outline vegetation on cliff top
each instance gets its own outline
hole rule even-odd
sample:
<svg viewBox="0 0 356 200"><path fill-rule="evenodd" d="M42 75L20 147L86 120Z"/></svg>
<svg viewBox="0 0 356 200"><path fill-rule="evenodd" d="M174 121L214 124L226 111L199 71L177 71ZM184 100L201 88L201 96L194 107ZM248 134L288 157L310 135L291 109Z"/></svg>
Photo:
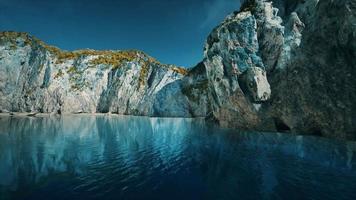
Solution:
<svg viewBox="0 0 356 200"><path fill-rule="evenodd" d="M120 67L123 63L128 62L136 61L143 64L143 69L142 75L145 75L148 67L147 65L151 65L168 68L178 73L183 75L187 75L188 70L184 68L175 66L162 64L152 57L148 55L141 51L137 50L118 51L104 50L99 51L97 50L88 49L73 51L64 51L54 46L49 45L40 40L35 37L23 32L5 31L7 32L0 32L0 44L2 43L11 42L10 48L15 51L17 47L22 40L24 47L29 45L34 46L36 45L43 48L47 50L56 57L56 64L60 64L69 60L73 60L77 59L81 57L90 56L97 56L91 60L90 60L89 64L95 66L102 64L111 66L114 70Z"/></svg>
<svg viewBox="0 0 356 200"><path fill-rule="evenodd" d="M151 67L160 67L164 68L169 69L177 73L184 75L188 75L188 70L181 67L177 67L173 65L168 65L162 64L152 57L139 50L116 51L106 50L102 50L100 51L96 50L88 49L73 51L64 51L54 46L49 45L38 39L26 33L20 32L16 32L9 31L5 32L0 32L0 44L10 43L10 50L16 50L18 46L24 47L25 46L30 46L33 48L42 48L46 50L56 58L56 64L60 64L68 61L72 61L89 56L93 56L93 58L90 58L88 62L89 67L95 67L99 65L105 65L109 66L113 70L117 69L124 64L128 62L138 62L141 66L140 73L138 78L139 82L138 89L139 89L146 84ZM66 72L66 73L71 74L71 79L75 78L80 73L75 66L70 66ZM65 73L60 69L56 74L54 78L56 79L62 77ZM80 88L76 84L74 89ZM74 82L78 82L78 80L71 80Z"/></svg>

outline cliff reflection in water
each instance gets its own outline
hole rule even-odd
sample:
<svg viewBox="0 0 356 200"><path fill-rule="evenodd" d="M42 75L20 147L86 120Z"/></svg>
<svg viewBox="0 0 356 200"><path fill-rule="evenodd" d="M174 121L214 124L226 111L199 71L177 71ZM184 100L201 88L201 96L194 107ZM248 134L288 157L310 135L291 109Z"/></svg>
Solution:
<svg viewBox="0 0 356 200"><path fill-rule="evenodd" d="M352 142L335 142L320 138L296 136L274 133L236 132L215 128L198 119L169 119L117 116L64 116L57 118L17 118L1 117L0 123L0 198L29 198L38 199L45 193L47 198L62 199L71 199L79 196L85 198L145 198L194 199L198 198L225 199L233 199L238 197L259 198L273 198L308 197L318 199L336 198L341 199L355 199L356 184L355 159L356 145Z"/></svg>

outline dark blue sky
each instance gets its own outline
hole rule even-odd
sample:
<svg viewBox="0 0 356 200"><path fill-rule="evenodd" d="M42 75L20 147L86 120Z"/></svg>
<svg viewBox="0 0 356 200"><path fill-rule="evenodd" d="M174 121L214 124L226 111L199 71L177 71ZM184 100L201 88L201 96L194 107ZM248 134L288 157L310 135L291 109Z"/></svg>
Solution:
<svg viewBox="0 0 356 200"><path fill-rule="evenodd" d="M203 46L206 38L210 31L223 20L226 15L238 9L240 5L240 0L94 0L0 0L0 31L9 30L27 32L50 44L68 50L72 50L84 48L101 49L140 49L164 63L191 66L201 60L203 52Z"/></svg>

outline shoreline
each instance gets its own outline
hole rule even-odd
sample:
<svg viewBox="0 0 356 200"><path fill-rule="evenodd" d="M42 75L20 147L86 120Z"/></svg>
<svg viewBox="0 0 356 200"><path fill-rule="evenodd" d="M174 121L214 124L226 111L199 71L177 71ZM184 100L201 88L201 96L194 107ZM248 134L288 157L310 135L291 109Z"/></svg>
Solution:
<svg viewBox="0 0 356 200"><path fill-rule="evenodd" d="M210 124L212 123L206 121L204 117L164 117L152 116L128 115L112 113L65 113L61 114L53 113L39 113L19 112L1 112L0 115L0 119L3 118L3 119L8 118L54 118L52 119L70 116L75 116L82 117L80 116L95 117L126 117L139 118L162 119L176 119L197 120L203 120L208 123L206 124ZM354 139L346 139L334 138L312 135L313 134L308 134L288 132L282 132L267 130L246 130L240 129L226 128L218 126L221 129L237 131L248 131L264 133L276 133L286 135L300 136L307 137L316 137L322 139L326 139L328 140L333 139L337 141L346 142L356 142L356 140ZM216 126L216 124L213 125Z"/></svg>
<svg viewBox="0 0 356 200"><path fill-rule="evenodd" d="M130 115L111 113L65 113L61 114L53 113L44 113L26 112L0 112L0 117L53 117L72 116L95 116L114 117L112 116L119 117L125 117L123 116L132 117L138 117L157 118L162 118L181 119L205 119L205 117L165 117L155 116L135 115Z"/></svg>

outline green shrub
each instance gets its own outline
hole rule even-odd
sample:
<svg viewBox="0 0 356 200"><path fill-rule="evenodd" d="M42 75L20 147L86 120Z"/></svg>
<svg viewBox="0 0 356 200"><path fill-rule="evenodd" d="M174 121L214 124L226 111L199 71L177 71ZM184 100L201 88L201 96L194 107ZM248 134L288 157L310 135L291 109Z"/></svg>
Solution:
<svg viewBox="0 0 356 200"><path fill-rule="evenodd" d="M75 66L71 66L67 71L68 74L78 73L78 71L76 67Z"/></svg>
<svg viewBox="0 0 356 200"><path fill-rule="evenodd" d="M142 66L140 71L139 80L138 89L139 89L143 86L144 86L146 81L149 70L150 66L149 68L149 64L148 62L144 62L143 64L142 62Z"/></svg>
<svg viewBox="0 0 356 200"><path fill-rule="evenodd" d="M172 70L176 72L177 73L184 75L188 75L188 71L189 72L186 68L178 67L172 67Z"/></svg>

